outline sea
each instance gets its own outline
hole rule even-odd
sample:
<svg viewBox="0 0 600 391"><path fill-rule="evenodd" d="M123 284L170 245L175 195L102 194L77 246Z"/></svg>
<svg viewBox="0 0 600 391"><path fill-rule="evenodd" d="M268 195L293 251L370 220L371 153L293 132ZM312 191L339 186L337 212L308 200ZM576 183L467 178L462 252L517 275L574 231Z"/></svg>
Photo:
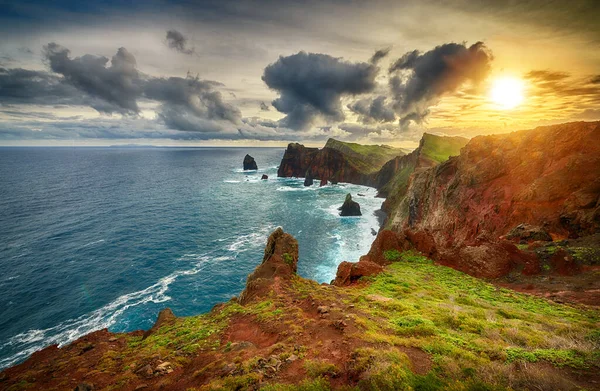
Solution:
<svg viewBox="0 0 600 391"><path fill-rule="evenodd" d="M215 304L227 301L243 290L247 275L261 262L267 237L278 225L298 239L299 245L298 275L321 282L331 282L341 261L356 261L367 252L381 223L380 208L382 202L373 188L348 184L304 187L302 178L277 178L277 170L284 148L244 148L4 147L0 149L0 369L22 362L32 353L52 344L65 345L90 332L105 328L117 333L151 328L161 308L170 307L177 316L191 316L209 311ZM360 203L363 215L359 217L340 217L337 210L348 192ZM259 171L243 171L242 162L246 152L255 157ZM269 180L260 180L265 173Z"/></svg>

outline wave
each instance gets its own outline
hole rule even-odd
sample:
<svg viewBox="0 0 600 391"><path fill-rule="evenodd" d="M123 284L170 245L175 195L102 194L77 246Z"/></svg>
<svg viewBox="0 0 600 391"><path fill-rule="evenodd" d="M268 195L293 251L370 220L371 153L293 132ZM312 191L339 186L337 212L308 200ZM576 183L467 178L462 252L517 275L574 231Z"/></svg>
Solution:
<svg viewBox="0 0 600 391"><path fill-rule="evenodd" d="M99 240L93 241L86 244L81 247L83 248L94 245L100 243L105 242L104 238Z"/></svg>
<svg viewBox="0 0 600 391"><path fill-rule="evenodd" d="M213 260L209 257L205 255L198 258L194 266L190 269L177 271L161 279L154 284L142 290L122 295L110 303L96 310L46 329L33 329L16 335L0 346L0 351L10 347L16 347L17 353L0 360L0 369L8 367L28 357L33 353L46 347L55 344L62 346L92 332L114 325L122 314L130 308L149 303L162 303L172 299L166 293L172 283L179 277L193 275L199 273L208 260ZM218 260L228 257L219 257L213 259Z"/></svg>
<svg viewBox="0 0 600 391"><path fill-rule="evenodd" d="M267 225L250 234L242 235L232 238L231 237L232 242L227 249L232 252L236 252L237 253L245 251L253 247L260 246L264 246L265 243L268 236L275 227L272 225Z"/></svg>

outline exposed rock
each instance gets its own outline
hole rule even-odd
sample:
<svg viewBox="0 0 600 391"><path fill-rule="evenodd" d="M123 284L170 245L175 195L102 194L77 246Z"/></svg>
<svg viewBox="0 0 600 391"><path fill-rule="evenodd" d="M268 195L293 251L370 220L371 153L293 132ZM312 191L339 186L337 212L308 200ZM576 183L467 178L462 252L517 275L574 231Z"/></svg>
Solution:
<svg viewBox="0 0 600 391"><path fill-rule="evenodd" d="M326 178L322 178L320 181L320 187L326 186L328 183L327 179Z"/></svg>
<svg viewBox="0 0 600 391"><path fill-rule="evenodd" d="M80 383L75 387L74 391L94 391L95 389L94 385L90 383Z"/></svg>
<svg viewBox="0 0 600 391"><path fill-rule="evenodd" d="M237 351L249 349L255 349L256 347L252 342L246 341L242 341L240 342L232 343L229 350L233 351Z"/></svg>
<svg viewBox="0 0 600 391"><path fill-rule="evenodd" d="M564 275L572 275L577 274L581 271L581 267L578 262L576 262L572 255L562 248L560 248L550 257L550 263L552 267L552 270L559 274Z"/></svg>
<svg viewBox="0 0 600 391"><path fill-rule="evenodd" d="M166 324L170 324L174 322L177 318L174 314L170 308L166 308L160 311L157 319L152 328L146 331L143 336L143 339L145 339Z"/></svg>
<svg viewBox="0 0 600 391"><path fill-rule="evenodd" d="M600 232L600 142L600 122L589 123L579 122L544 127L507 134L475 137L463 148L460 155L432 168L416 172L411 178L406 195L390 213L388 225L394 231L405 236L412 246L430 256L441 263L480 277L499 277L505 275L518 266L523 268L523 273L534 273L540 266L531 255L520 250L503 238L516 226L523 224L533 227L543 227L543 231L534 228L532 241L541 238L573 238ZM523 235L529 235L527 226L523 226Z"/></svg>
<svg viewBox="0 0 600 391"><path fill-rule="evenodd" d="M258 168L256 163L253 157L247 154L244 158L243 163L243 169L246 170L257 170Z"/></svg>
<svg viewBox="0 0 600 391"><path fill-rule="evenodd" d="M360 262L354 263L343 261L338 267L336 277L332 283L332 285L341 286L349 285L359 280L361 277L375 275L383 271L383 267L376 263L366 260L361 260Z"/></svg>
<svg viewBox="0 0 600 391"><path fill-rule="evenodd" d="M324 314L329 312L329 307L327 306L321 306L317 307L317 312L320 314Z"/></svg>
<svg viewBox="0 0 600 391"><path fill-rule="evenodd" d="M169 362L163 362L159 364L158 364L154 370L155 375L156 374L161 375L167 374L173 372L173 368L171 363Z"/></svg>
<svg viewBox="0 0 600 391"><path fill-rule="evenodd" d="M305 177L304 186L312 186L314 182L313 178L310 171L311 170L307 170L305 174Z"/></svg>
<svg viewBox="0 0 600 391"><path fill-rule="evenodd" d="M360 262L369 261L381 265L386 265L392 261L385 258L386 252L394 250L400 252L408 250L412 248L412 246L403 233L397 233L390 230L386 230L384 229L379 232L370 249L368 253L360 258ZM339 267L338 272L339 274Z"/></svg>
<svg viewBox="0 0 600 391"><path fill-rule="evenodd" d="M268 175L264 174L261 176L261 180L266 180L268 179Z"/></svg>
<svg viewBox="0 0 600 391"><path fill-rule="evenodd" d="M361 216L362 214L360 210L360 205L356 202L352 200L352 197L350 193L348 193L343 204L338 210L340 210L340 216Z"/></svg>
<svg viewBox="0 0 600 391"><path fill-rule="evenodd" d="M383 145L373 145L369 146L342 142L330 138L322 149L308 148L296 143L289 144L285 152L278 170L278 177L300 177L305 176L306 172L310 171L312 178L324 178L333 184L340 182L345 182L364 185L374 185L374 176L387 161L397 156L406 154L403 150Z"/></svg>
<svg viewBox="0 0 600 391"><path fill-rule="evenodd" d="M552 241L552 237L542 228L537 226L533 226L528 224L519 224L509 232L506 236L507 239L520 243L527 243L535 241Z"/></svg>
<svg viewBox="0 0 600 391"><path fill-rule="evenodd" d="M239 297L239 301L242 305L249 302L254 298L268 293L276 282L289 279L296 274L298 258L298 242L293 236L284 232L280 226L269 237L265 249L262 263L248 276L246 287Z"/></svg>

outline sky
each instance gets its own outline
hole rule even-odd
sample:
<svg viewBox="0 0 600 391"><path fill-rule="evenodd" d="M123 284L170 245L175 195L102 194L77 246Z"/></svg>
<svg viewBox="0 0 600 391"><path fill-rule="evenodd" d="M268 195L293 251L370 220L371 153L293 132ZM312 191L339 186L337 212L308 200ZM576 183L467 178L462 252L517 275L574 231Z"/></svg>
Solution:
<svg viewBox="0 0 600 391"><path fill-rule="evenodd" d="M111 145L115 144L281 146L293 141L320 146L329 138L372 144L388 144L408 148L416 146L423 132L470 137L482 134L502 133L560 122L600 120L600 3L596 0L549 1L475 0L371 1L309 0L241 1L176 1L158 0L136 1L0 1L0 145ZM508 101L496 99L498 90Z"/></svg>

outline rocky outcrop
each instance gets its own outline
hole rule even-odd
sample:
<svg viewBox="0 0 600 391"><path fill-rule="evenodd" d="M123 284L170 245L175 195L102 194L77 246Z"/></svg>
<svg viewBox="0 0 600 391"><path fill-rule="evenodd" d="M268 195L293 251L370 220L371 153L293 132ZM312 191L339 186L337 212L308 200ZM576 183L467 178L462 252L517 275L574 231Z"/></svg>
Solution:
<svg viewBox="0 0 600 391"><path fill-rule="evenodd" d="M339 215L342 216L361 216L362 214L361 212L359 203L356 202L352 200L352 197L350 193L347 195L343 204L338 210L340 211Z"/></svg>
<svg viewBox="0 0 600 391"><path fill-rule="evenodd" d="M406 154L403 150L383 145L364 145L341 142L330 138L322 149L308 148L296 143L289 144L284 154L278 170L278 177L304 177L309 172L312 179L327 180L333 183L344 182L365 185L373 185L375 175L387 161L397 156Z"/></svg>
<svg viewBox="0 0 600 391"><path fill-rule="evenodd" d="M314 183L313 177L312 176L309 169L306 173L305 175L304 186L309 187L307 186L312 186Z"/></svg>
<svg viewBox="0 0 600 391"><path fill-rule="evenodd" d="M425 133L421 139L418 148L406 155L397 157L387 162L376 175L373 183L378 190L378 196L387 198L381 208L388 214L404 197L408 188L410 178L413 173L436 166L445 161L452 156L458 156L461 149L470 141L466 138L458 137L437 136Z"/></svg>
<svg viewBox="0 0 600 391"><path fill-rule="evenodd" d="M160 311L157 319L152 327L148 330L144 332L143 339L147 338L154 333L163 326L169 324L173 323L177 318L174 314L170 308L166 308Z"/></svg>
<svg viewBox="0 0 600 391"><path fill-rule="evenodd" d="M262 262L247 279L246 287L239 297L239 303L244 304L250 302L255 298L263 296L272 290L277 288L282 282L290 279L296 274L298 258L298 242L292 235L285 233L281 227L278 227L269 237L266 245Z"/></svg>
<svg viewBox="0 0 600 391"><path fill-rule="evenodd" d="M253 157L248 154L247 154L244 159L243 162L243 169L246 170L258 170L257 164L256 163Z"/></svg>
<svg viewBox="0 0 600 391"><path fill-rule="evenodd" d="M391 214L388 225L393 231L403 234L417 250L428 252L439 262L480 277L498 277L506 274L520 265L525 273L533 273L540 268L530 254L525 254L504 238L514 227L524 224L543 228L552 239L573 238L600 232L600 142L600 123L579 122L538 128L508 134L476 137L465 146L460 155L430 169L417 172L412 176L405 196ZM431 237L427 242L413 240L418 235Z"/></svg>
<svg viewBox="0 0 600 391"><path fill-rule="evenodd" d="M340 286L346 286L359 281L361 277L376 275L383 271L383 266L373 262L367 261L362 261L355 263L343 261L338 267L336 277L332 282L333 285Z"/></svg>
<svg viewBox="0 0 600 391"><path fill-rule="evenodd" d="M268 175L264 174L261 176L261 180L266 180L268 179Z"/></svg>
<svg viewBox="0 0 600 391"><path fill-rule="evenodd" d="M523 244L535 241L552 241L552 237L542 228L538 226L534 226L527 224L519 224L509 232L506 236L506 238L512 241Z"/></svg>

